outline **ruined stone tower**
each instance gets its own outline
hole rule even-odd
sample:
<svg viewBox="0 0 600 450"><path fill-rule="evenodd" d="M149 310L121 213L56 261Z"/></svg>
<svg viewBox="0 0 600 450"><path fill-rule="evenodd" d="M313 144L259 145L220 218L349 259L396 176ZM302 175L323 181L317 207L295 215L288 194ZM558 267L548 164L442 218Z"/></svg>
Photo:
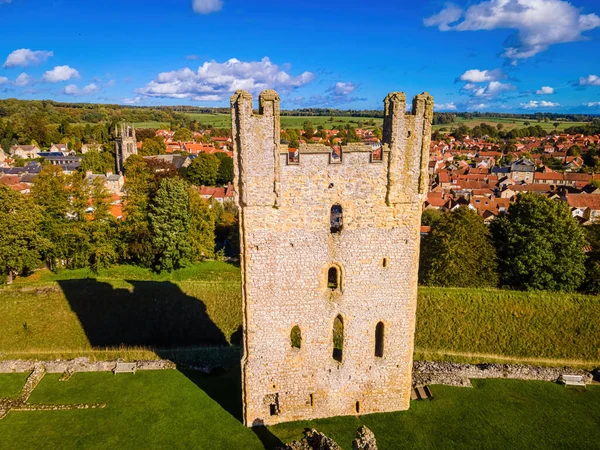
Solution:
<svg viewBox="0 0 600 450"><path fill-rule="evenodd" d="M259 114L253 114L251 94L239 90L231 98L236 200L240 208L241 260L244 321L242 373L244 422L249 426L325 417L402 410L409 408L416 304L421 204L426 194L427 168L434 100L426 93L413 99L412 113L407 113L405 93L390 93L385 100L383 147L352 143L337 151L321 145L301 145L297 156L288 154L287 146L280 144L280 100L275 91L265 91L259 97Z"/></svg>
<svg viewBox="0 0 600 450"><path fill-rule="evenodd" d="M116 166L117 173L121 173L125 162L129 156L137 154L137 144L134 125L126 124L122 124L115 127L115 152Z"/></svg>

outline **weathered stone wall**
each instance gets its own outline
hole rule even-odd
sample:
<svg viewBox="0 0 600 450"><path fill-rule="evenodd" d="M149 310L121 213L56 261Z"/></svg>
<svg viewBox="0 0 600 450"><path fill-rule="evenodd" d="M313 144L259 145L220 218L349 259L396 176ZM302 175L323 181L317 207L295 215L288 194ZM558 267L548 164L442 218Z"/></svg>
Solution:
<svg viewBox="0 0 600 450"><path fill-rule="evenodd" d="M415 98L412 115L406 114L405 94L393 93L386 98L385 135L382 161L373 161L371 147L360 144L343 147L340 163L331 158L329 149L323 146L301 146L298 164L288 163L287 148L279 144L279 99L275 91L265 91L259 98L259 115L252 114L252 95L239 91L232 98L236 202L240 207L242 290L244 306L244 355L242 363L244 421L249 426L304 419L408 409L409 405L415 318L421 204L426 191L426 170L431 129L433 99L425 93ZM333 359L333 323L339 314L345 327L342 362ZM330 232L330 212L333 204L343 207L342 231L337 233ZM375 356L376 326L380 321L384 324L384 351L381 357ZM339 288L332 291L328 286L328 271L333 265L341 272ZM299 326L302 336L301 348L292 348L289 334L294 326Z"/></svg>
<svg viewBox="0 0 600 450"><path fill-rule="evenodd" d="M565 367L558 368L552 367L545 367L517 364L479 364L475 365L446 362L415 361L413 371L413 383L414 387L436 384L456 386L471 386L470 379L491 378L498 378L560 382L562 375L582 375L585 383L591 383L593 379L593 374L587 371Z"/></svg>

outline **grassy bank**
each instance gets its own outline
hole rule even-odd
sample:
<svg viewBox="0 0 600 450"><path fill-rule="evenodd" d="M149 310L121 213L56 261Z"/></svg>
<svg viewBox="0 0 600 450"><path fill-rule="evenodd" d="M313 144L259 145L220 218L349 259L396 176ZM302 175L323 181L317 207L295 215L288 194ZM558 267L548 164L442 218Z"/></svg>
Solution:
<svg viewBox="0 0 600 450"><path fill-rule="evenodd" d="M49 359L88 356L94 359L138 359L175 358L179 360L199 359L235 361L238 357L242 318L239 268L228 263L207 262L167 274L155 274L147 270L129 266L116 267L95 275L86 270L64 271L55 274L43 270L0 291L0 359L32 358ZM415 358L467 362L498 362L591 367L600 366L600 297L544 292L538 293L477 289L420 288L415 347Z"/></svg>
<svg viewBox="0 0 600 450"><path fill-rule="evenodd" d="M245 428L241 422L241 392L238 372L214 376L170 370L139 372L135 375L113 375L109 373L77 373L68 382L58 382L59 374L48 374L34 391L29 402L47 404L104 403L106 408L87 410L10 412L0 423L0 449L74 448L99 449L146 448L251 449L272 449L286 442L301 438L303 427L314 427L336 440L345 450L349 450L357 428L364 424L373 431L380 450L448 448L475 448L498 449L597 448L600 440L600 408L600 388L592 385L586 390L567 389L552 383L509 380L475 380L473 389L432 385L433 401L412 402L409 411L296 422L259 429ZM0 374L0 385L10 385L10 393L18 394L24 380L12 375Z"/></svg>

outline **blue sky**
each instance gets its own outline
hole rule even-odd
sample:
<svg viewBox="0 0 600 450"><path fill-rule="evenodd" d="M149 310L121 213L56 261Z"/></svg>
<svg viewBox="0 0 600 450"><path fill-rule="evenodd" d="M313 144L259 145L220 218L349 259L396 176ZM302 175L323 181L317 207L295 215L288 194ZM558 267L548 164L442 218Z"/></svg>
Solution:
<svg viewBox="0 0 600 450"><path fill-rule="evenodd" d="M240 87L255 94L268 87L279 91L284 109L309 106L366 109L381 108L383 98L389 91L405 91L410 97L425 90L434 96L439 111L574 112L600 114L600 3L596 0L496 0L414 1L395 0L263 1L245 0L0 0L0 98L11 98L149 105L183 104L226 107L231 92Z"/></svg>

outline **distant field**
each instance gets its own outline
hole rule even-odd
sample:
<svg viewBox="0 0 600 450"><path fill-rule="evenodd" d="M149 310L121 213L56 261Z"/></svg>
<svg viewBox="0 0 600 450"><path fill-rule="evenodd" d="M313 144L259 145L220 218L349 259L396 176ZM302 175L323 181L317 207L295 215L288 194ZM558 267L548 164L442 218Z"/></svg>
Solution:
<svg viewBox="0 0 600 450"><path fill-rule="evenodd" d="M472 128L483 123L485 123L496 126L501 122L503 125L503 130L510 130L516 128L523 128L530 126L540 125L545 130L550 131L555 130L553 123L558 122L556 121L551 121L547 123L543 121L537 123L537 120L527 119L514 119L506 118L484 117L473 119L466 119L458 117L455 123L451 124L434 125L433 130L439 130L443 128L450 130L462 123L470 128ZM587 122L559 122L560 124L556 130L561 131L567 128L574 126L587 124ZM525 125L525 122L529 122L529 125Z"/></svg>
<svg viewBox="0 0 600 450"><path fill-rule="evenodd" d="M44 359L85 355L98 359L124 358L141 359L164 357L221 357L222 350L215 350L215 346L228 346L224 358L238 360L242 314L239 267L226 263L207 262L167 274L156 275L147 270L129 266L116 267L94 275L87 270L63 271L57 274L41 271L26 279L18 279L14 285L0 290L0 359L38 357ZM415 353L416 358L468 362L513 362L558 365L600 366L600 297L546 292L523 292L503 290L434 288L421 287L419 291Z"/></svg>
<svg viewBox="0 0 600 450"><path fill-rule="evenodd" d="M334 116L334 120L332 123L329 116L313 116L309 117L301 116L281 116L281 124L282 128L302 128L305 121L311 121L315 127L320 125L327 129L331 129L341 125L350 124L355 127L358 127L358 123L362 122L364 128L382 127L383 119L378 118ZM186 114L202 124L211 125L216 128L231 128L231 119L230 114L212 114L188 113ZM371 120L375 120L375 125L367 125Z"/></svg>

